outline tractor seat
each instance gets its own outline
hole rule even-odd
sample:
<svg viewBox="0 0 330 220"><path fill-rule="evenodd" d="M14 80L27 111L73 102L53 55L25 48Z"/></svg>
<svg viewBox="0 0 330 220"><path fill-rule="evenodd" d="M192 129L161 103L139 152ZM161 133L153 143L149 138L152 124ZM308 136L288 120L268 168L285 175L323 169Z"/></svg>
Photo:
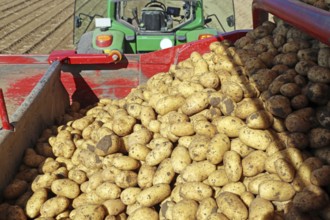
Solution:
<svg viewBox="0 0 330 220"><path fill-rule="evenodd" d="M142 11L141 30L150 31L163 31L165 30L167 26L166 19L166 12L163 10L157 7L150 7L146 8L143 8Z"/></svg>

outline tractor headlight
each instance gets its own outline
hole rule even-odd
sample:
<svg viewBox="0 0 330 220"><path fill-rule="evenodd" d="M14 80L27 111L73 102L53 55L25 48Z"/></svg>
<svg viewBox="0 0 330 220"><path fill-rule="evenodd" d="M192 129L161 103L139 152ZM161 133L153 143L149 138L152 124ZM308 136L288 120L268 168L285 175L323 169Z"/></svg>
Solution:
<svg viewBox="0 0 330 220"><path fill-rule="evenodd" d="M173 46L173 42L168 38L163 38L165 39L162 39L160 43L160 47L161 49L165 49Z"/></svg>

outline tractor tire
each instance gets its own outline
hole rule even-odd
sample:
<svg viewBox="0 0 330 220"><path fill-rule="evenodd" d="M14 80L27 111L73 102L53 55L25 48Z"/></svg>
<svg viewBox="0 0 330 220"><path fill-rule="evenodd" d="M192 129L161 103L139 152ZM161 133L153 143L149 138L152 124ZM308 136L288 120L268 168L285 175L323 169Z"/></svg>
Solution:
<svg viewBox="0 0 330 220"><path fill-rule="evenodd" d="M100 54L104 52L102 50L98 50L94 48L93 49L92 42L93 36L93 32L87 32L83 34L80 39L77 46L77 54Z"/></svg>

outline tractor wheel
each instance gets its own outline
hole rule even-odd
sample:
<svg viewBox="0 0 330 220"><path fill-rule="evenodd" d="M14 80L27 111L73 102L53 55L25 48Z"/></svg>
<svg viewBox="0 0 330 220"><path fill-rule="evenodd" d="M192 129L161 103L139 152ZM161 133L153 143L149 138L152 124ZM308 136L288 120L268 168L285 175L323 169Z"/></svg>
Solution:
<svg viewBox="0 0 330 220"><path fill-rule="evenodd" d="M93 48L92 44L93 32L86 32L86 33L82 35L78 43L77 48L77 53L80 54L99 54L104 52L102 50L98 50L94 48Z"/></svg>

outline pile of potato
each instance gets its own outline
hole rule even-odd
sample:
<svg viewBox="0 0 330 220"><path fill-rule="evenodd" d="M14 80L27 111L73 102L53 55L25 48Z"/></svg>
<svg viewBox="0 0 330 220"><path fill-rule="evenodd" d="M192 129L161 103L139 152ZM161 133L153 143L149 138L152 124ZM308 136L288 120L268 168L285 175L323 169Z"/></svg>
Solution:
<svg viewBox="0 0 330 220"><path fill-rule="evenodd" d="M190 58L172 66L168 72L155 75L147 83L136 88L124 99L118 100L102 99L94 106L81 109L79 103L73 103L67 114L63 118L65 125L46 129L34 149L30 148L26 150L19 172L3 193L5 200L0 206L0 219L79 220L167 219L171 220L278 219L330 219L329 189L330 183L330 106L329 102L330 64L330 48L280 20L275 19L275 23L267 22L253 30L233 44L225 41L211 43L209 53L201 54L193 52Z"/></svg>

